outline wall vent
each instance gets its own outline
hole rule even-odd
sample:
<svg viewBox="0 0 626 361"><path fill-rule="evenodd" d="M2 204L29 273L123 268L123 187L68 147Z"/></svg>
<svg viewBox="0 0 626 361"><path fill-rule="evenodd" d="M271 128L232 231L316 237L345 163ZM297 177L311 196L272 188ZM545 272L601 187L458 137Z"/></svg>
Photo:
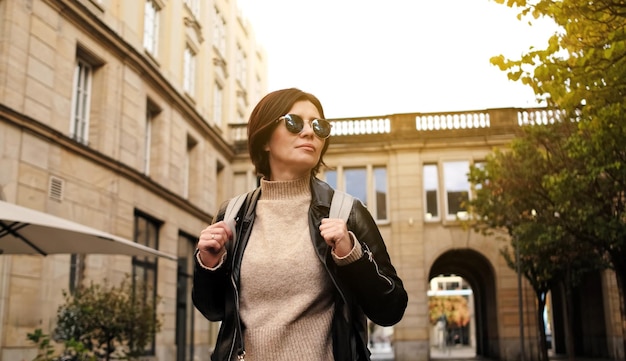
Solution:
<svg viewBox="0 0 626 361"><path fill-rule="evenodd" d="M48 194L49 198L60 202L64 199L63 198L64 180L60 178L53 176L52 175L49 179L49 185Z"/></svg>

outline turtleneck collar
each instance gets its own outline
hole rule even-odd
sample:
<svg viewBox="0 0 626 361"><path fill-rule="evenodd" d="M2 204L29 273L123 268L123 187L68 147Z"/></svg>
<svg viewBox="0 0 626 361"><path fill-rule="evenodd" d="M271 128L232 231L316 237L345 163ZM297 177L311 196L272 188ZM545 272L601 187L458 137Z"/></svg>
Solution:
<svg viewBox="0 0 626 361"><path fill-rule="evenodd" d="M306 197L310 197L311 193L310 186L310 179L309 175L298 179L286 181L270 181L263 178L261 180L261 199L267 200L294 199L300 199Z"/></svg>

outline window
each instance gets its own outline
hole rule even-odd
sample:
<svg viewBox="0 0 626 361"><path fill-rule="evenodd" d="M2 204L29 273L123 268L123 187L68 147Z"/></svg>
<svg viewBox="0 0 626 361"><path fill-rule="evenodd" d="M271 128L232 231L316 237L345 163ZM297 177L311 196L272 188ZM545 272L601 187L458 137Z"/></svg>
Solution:
<svg viewBox="0 0 626 361"><path fill-rule="evenodd" d="M214 17L213 43L215 47L218 51L220 56L223 57L226 55L226 23L220 12L218 8L215 8Z"/></svg>
<svg viewBox="0 0 626 361"><path fill-rule="evenodd" d="M222 121L223 93L223 88L217 81L214 86L213 103L213 120L217 125L221 125Z"/></svg>
<svg viewBox="0 0 626 361"><path fill-rule="evenodd" d="M183 88L186 93L193 97L195 94L195 79L196 65L195 52L187 45L184 52L184 81Z"/></svg>
<svg viewBox="0 0 626 361"><path fill-rule="evenodd" d="M257 73L255 77L254 92L254 99L259 99L262 95L263 91L263 87L262 85L263 83L261 79L261 76Z"/></svg>
<svg viewBox="0 0 626 361"><path fill-rule="evenodd" d="M70 263L70 269L69 290L72 295L75 291L81 284L84 277L85 263L85 254L71 254Z"/></svg>
<svg viewBox="0 0 626 361"><path fill-rule="evenodd" d="M386 167L374 167L373 169L374 175L373 179L374 183L373 187L375 191L376 211L377 219L388 219L387 214L387 176Z"/></svg>
<svg viewBox="0 0 626 361"><path fill-rule="evenodd" d="M101 144L98 138L103 136L101 131L98 127L102 128L105 122L99 118L105 113L104 108L107 106L103 97L98 92L98 90L107 88L106 79L105 75L97 71L106 64L96 53L79 45L76 50L76 62L73 76L72 101L70 113L70 137L81 144L88 145L91 141L95 144Z"/></svg>
<svg viewBox="0 0 626 361"><path fill-rule="evenodd" d="M216 202L219 206L222 202L226 200L225 189L226 181L225 166L222 162L218 161L216 163L216 183L215 190Z"/></svg>
<svg viewBox="0 0 626 361"><path fill-rule="evenodd" d="M235 76L241 87L245 89L247 85L247 56L242 47L238 43L237 48L235 67Z"/></svg>
<svg viewBox="0 0 626 361"><path fill-rule="evenodd" d="M159 18L159 13L160 9L154 0L146 0L144 14L144 36L143 43L144 47L151 55L156 56L158 49Z"/></svg>
<svg viewBox="0 0 626 361"><path fill-rule="evenodd" d="M470 161L446 161L441 163L441 167L437 164L424 164L423 166L424 208L425 206L424 217L426 221L440 220L440 212L439 203L443 204L445 208L444 215L447 220L467 219L468 215L467 208L467 203L471 194L471 186L468 179ZM441 173L442 179L438 179ZM442 193L439 189L443 189Z"/></svg>
<svg viewBox="0 0 626 361"><path fill-rule="evenodd" d="M486 164L485 161L477 161L473 163L474 167L481 170L482 171L486 170L485 169ZM474 188L474 190L478 190L482 189L482 184L473 184Z"/></svg>
<svg viewBox="0 0 626 361"><path fill-rule="evenodd" d="M144 169L144 174L149 175L150 167L150 156L152 136L152 130L153 116L149 109L146 113L145 133L144 138L144 163L143 161Z"/></svg>
<svg viewBox="0 0 626 361"><path fill-rule="evenodd" d="M189 9L193 16L197 19L199 18L200 10L200 0L185 0L184 2L185 4Z"/></svg>
<svg viewBox="0 0 626 361"><path fill-rule="evenodd" d="M191 291L193 283L194 258L194 253L197 237L180 233L178 239L178 250L177 254L178 258L177 277L176 314L176 328L175 332L177 357L176 355L176 361L190 361L194 360L194 308L191 298Z"/></svg>
<svg viewBox="0 0 626 361"><path fill-rule="evenodd" d="M344 180L344 191L356 197L366 206L368 206L367 199L367 173L365 168L348 168L344 170L343 174Z"/></svg>
<svg viewBox="0 0 626 361"><path fill-rule="evenodd" d="M465 161L457 161L453 162L445 162L443 166L447 207L447 218L459 218L463 219L467 217L467 212L466 203L469 198L470 185L467 179L467 174L469 170L469 162Z"/></svg>
<svg viewBox="0 0 626 361"><path fill-rule="evenodd" d="M143 164L144 170L144 174L149 175L150 173L150 164L151 158L153 129L155 120L157 116L161 110L152 102L148 99L146 106L146 120L145 124L144 145L144 160Z"/></svg>
<svg viewBox="0 0 626 361"><path fill-rule="evenodd" d="M333 170L329 170L325 172L325 178L326 182L334 188L336 189L338 188L337 179L337 172Z"/></svg>
<svg viewBox="0 0 626 361"><path fill-rule="evenodd" d="M83 144L87 144L88 140L89 115L90 113L91 87L93 67L88 62L78 57L76 65L74 77L74 88L72 104L72 117L70 133L73 139Z"/></svg>
<svg viewBox="0 0 626 361"><path fill-rule="evenodd" d="M425 213L425 221L439 219L438 192L438 168L436 164L427 164L423 166L424 201Z"/></svg>
<svg viewBox="0 0 626 361"><path fill-rule="evenodd" d="M465 219L468 217L466 204L469 198L470 186L468 179L469 165L469 161L452 161L443 163L443 174L446 199L447 219Z"/></svg>
<svg viewBox="0 0 626 361"><path fill-rule="evenodd" d="M359 199L368 209L374 218L379 221L388 220L387 203L387 172L385 166L373 166L369 165L364 167L338 167L336 171L332 170L325 171L325 176L326 182L336 189L342 190Z"/></svg>
<svg viewBox="0 0 626 361"><path fill-rule="evenodd" d="M157 260L155 256L145 256L139 257L135 256L132 261L133 291L133 296L138 297L146 304L150 304L156 308ZM158 233L161 222L136 211L134 219L134 241L145 246L158 249ZM155 338L153 337L152 341L146 346L145 355L155 355Z"/></svg>
<svg viewBox="0 0 626 361"><path fill-rule="evenodd" d="M198 143L194 138L188 135L187 138L187 146L186 153L184 161L183 170L184 179L183 186L183 197L188 198L191 196L192 190L196 190L197 170L196 168L198 159L196 147Z"/></svg>

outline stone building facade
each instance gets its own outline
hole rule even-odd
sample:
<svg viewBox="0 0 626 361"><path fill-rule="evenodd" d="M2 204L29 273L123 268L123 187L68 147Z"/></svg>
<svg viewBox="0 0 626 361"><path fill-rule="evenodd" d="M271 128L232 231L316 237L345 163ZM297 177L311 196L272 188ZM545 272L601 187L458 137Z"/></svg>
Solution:
<svg viewBox="0 0 626 361"><path fill-rule="evenodd" d="M191 258L198 232L207 225L219 204L231 196L255 188L256 180L245 146L245 121L252 107L267 90L266 56L253 37L253 32L232 0L0 0L0 199L96 228L177 256L178 261L121 255L0 255L0 361L31 360L37 352L25 335L37 328L52 329L63 291L92 280L121 281L127 273L151 283L160 298L157 308L164 324L145 360L208 360L218 325L207 322L190 303ZM465 229L459 219L467 216L459 200L473 195L465 176L469 165L481 162L494 147L503 147L515 137L521 125L549 121L551 114L541 109L494 109L475 111L429 114L399 114L351 119L333 119L333 135L320 178L362 199L378 222L393 261L409 293L409 306L403 320L393 328L392 345L396 360L426 360L431 357L433 326L429 318L428 295L430 281L441 275L458 275L472 288L473 305L469 342L477 355L502 360L519 359L521 324L527 359L533 359L537 349L535 298L527 282L522 282L520 299L517 277L499 254L500 242ZM623 358L615 281L611 273L601 273L579 289L579 336L582 355ZM557 302L552 302L554 353L563 353L563 316Z"/></svg>
<svg viewBox="0 0 626 361"><path fill-rule="evenodd" d="M267 87L266 55L253 36L252 28L240 13L234 0L171 0L1 0L0 9L0 199L54 215L179 256L177 262L168 259L134 258L124 255L0 255L0 361L32 360L36 351L25 335L37 328L50 332L63 292L80 283L105 279L116 285L127 273L152 285L161 298L157 309L164 323L153 348L147 351L148 359L163 360L207 359L218 326L209 324L190 304L191 259L198 233L212 220L212 213L225 198L234 193L232 161L235 155L229 139L229 123L242 123Z"/></svg>

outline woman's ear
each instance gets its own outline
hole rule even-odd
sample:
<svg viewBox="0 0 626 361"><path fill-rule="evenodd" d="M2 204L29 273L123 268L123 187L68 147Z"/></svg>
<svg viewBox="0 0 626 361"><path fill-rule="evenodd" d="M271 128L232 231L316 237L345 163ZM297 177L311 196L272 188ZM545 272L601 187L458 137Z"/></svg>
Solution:
<svg viewBox="0 0 626 361"><path fill-rule="evenodd" d="M266 142L263 149L265 150L263 151L269 152L270 148L269 143L268 141L267 144Z"/></svg>

